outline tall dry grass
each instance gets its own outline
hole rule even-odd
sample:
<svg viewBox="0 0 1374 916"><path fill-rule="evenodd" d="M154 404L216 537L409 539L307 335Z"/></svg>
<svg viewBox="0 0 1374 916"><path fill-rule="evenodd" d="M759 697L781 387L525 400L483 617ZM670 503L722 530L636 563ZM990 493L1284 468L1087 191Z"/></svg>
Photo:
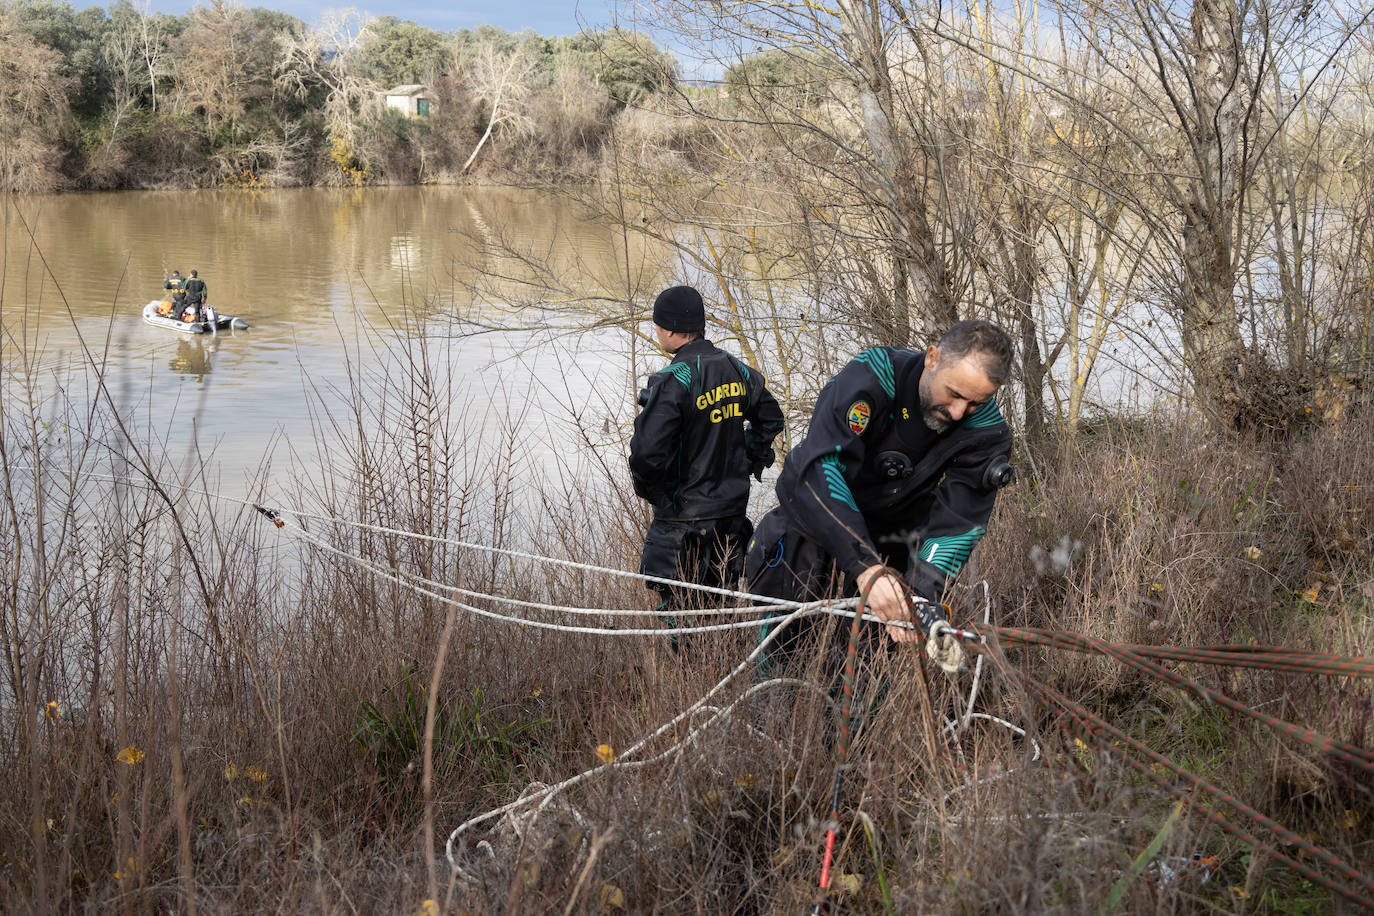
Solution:
<svg viewBox="0 0 1374 916"><path fill-rule="evenodd" d="M661 639L612 639L491 623L397 584L273 527L251 509L209 497L214 480L176 480L169 457L137 441L110 399L79 407L44 396L24 377L6 379L1 436L6 722L0 745L0 895L8 911L413 912L428 898L448 912L800 912L813 901L837 752L828 680L813 663L799 685L740 680L716 705L748 695L720 724L695 732L698 716L653 747L659 763L607 769L551 803L540 816L498 819L463 838L456 874L443 858L443 839L463 820L597 765L597 748L624 749L695 702L754 647L752 631L698 639L676 654ZM1213 439L1178 421L1103 419L1006 492L971 573L990 581L997 624L1031 624L1129 642L1189 645L1258 642L1346 654L1369 654L1374 504L1369 488L1374 412L1367 408L1282 447ZM882 658L864 690L880 697L854 744L843 788L836 864L841 908L853 912L1343 912L1350 906L1217 830L1191 809L1170 821L1171 802L1126 766L1117 749L1076 744L1059 720L1032 705L1017 679L983 672L977 708L1019 725L1028 737L981 719L955 740L943 732L970 687L925 668L913 651ZM496 447L478 445L442 352L402 334L386 358L358 369L345 397L319 396L314 416L321 473L302 482L294 504L352 522L635 568L642 518L615 466L608 479L562 488L521 471L522 429L511 425ZM1009 648L1011 669L1055 688L1353 863L1374 861L1368 783L1306 750L1103 658ZM483 592L585 607L648 607L634 582L537 566L452 545L306 519L310 537L383 567ZM1203 682L1283 717L1370 747L1371 686L1363 682L1188 667ZM1219 858L1210 880L1183 866L1171 880L1159 867L1197 853Z"/></svg>

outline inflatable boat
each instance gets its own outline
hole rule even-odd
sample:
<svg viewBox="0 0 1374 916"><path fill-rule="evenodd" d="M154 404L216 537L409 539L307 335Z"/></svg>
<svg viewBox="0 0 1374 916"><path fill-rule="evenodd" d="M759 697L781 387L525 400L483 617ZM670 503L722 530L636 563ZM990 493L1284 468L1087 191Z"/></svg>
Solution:
<svg viewBox="0 0 1374 916"><path fill-rule="evenodd" d="M188 322L159 313L160 300L149 301L142 311L145 322L156 326L187 333L199 334L221 330L240 330L249 328L247 322L240 318L216 313L213 321Z"/></svg>

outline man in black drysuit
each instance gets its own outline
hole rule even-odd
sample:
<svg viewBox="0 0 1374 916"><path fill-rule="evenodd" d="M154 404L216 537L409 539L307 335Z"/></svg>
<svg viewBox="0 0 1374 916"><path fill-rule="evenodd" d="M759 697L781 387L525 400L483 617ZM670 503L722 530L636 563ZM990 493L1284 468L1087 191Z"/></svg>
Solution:
<svg viewBox="0 0 1374 916"><path fill-rule="evenodd" d="M644 575L714 586L734 587L742 571L744 551L753 529L746 515L750 474L759 479L774 459L773 441L783 428L783 414L759 372L715 346L705 336L704 302L698 291L689 286L675 286L661 292L654 303L653 320L660 345L674 357L668 366L651 376L639 397L640 409L630 444L629 467L636 494L652 505L653 517L645 539L640 568ZM647 587L660 593L659 612L706 604L705 595L650 582Z"/></svg>
<svg viewBox="0 0 1374 916"><path fill-rule="evenodd" d="M185 279L181 275L179 270L173 270L164 283L164 290L171 290L172 316L180 320L185 307L186 295Z"/></svg>
<svg viewBox="0 0 1374 916"><path fill-rule="evenodd" d="M206 300L207 288L205 282L198 277L198 271L193 269L184 284L185 292L185 305L194 309L197 321L203 320L203 309Z"/></svg>
<svg viewBox="0 0 1374 916"><path fill-rule="evenodd" d="M936 603L984 534L999 488L1012 478L1008 457L1013 438L993 396L1011 371L1012 343L1002 329L982 320L957 323L926 352L879 346L859 353L821 391L805 438L788 454L776 488L780 506L761 519L746 560L747 590L796 602L868 592L867 614L880 621L910 621L903 588ZM803 637L824 618L810 617L793 622L770 649L768 662L789 661ZM863 628L867 653L881 647L882 626L876 621ZM888 626L887 635L899 642L925 640L923 632ZM845 627L826 650L830 669L849 632ZM944 649L958 652L952 637L945 637Z"/></svg>

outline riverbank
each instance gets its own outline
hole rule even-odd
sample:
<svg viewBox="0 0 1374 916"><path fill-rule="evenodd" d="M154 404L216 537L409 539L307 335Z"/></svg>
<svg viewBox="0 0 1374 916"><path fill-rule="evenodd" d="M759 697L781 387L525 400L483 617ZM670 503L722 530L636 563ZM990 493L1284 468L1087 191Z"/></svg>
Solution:
<svg viewBox="0 0 1374 916"><path fill-rule="evenodd" d="M836 762L824 675L812 665L796 682L760 682L750 664L699 712L636 753L636 743L700 699L755 648L754 628L696 638L691 652L673 653L662 638L546 631L535 624L657 627L656 619L575 618L540 606L646 609L652 604L635 581L489 553L503 545L618 570L633 570L646 517L617 464L567 487L514 476L499 454L479 464L417 394L432 376L420 358L381 391L360 380L348 411L432 418L401 435L358 421L335 466L271 505L281 528L227 489L177 485L165 456L129 447L108 409L55 442L37 410L6 400L1 517L9 582L4 619L8 721L0 815L18 829L0 832L0 890L18 908L418 911L431 898L441 912L802 910L814 896ZM1369 863L1374 841L1361 772L1283 732L1234 714L1111 656L1015 646L1001 629L1005 667L983 667L971 711L972 671L948 680L913 651L894 653L879 669L886 693L855 742L842 796L833 891L854 911L981 911L1028 899L1035 910L1243 909L1260 900L1273 912L1336 911L1360 886L1327 862ZM1021 475L1004 496L968 573L989 583L992 624L1158 646L1269 645L1328 656L1370 655L1374 512L1369 405L1284 447L1222 440L1187 422L1103 420ZM1199 684L1341 742L1369 749L1370 679L1190 664ZM481 821L446 858L445 839L462 823L589 770L546 806ZM1274 819L1308 844L1299 858L1256 818L1195 788L1204 783ZM957 604L960 623L980 622L981 588ZM984 714L956 736L945 723Z"/></svg>
<svg viewBox="0 0 1374 916"><path fill-rule="evenodd" d="M15 97L0 113L0 135L9 138L0 165L0 190L25 191L396 185L462 181L475 174L508 170L547 176L575 176L596 163L603 140L624 108L675 85L677 64L643 35L621 29L591 30L550 38L486 27L442 33L390 17L376 19L351 11L330 14L312 27L285 13L227 5L197 6L184 16L156 14L125 5L76 11L70 7L17 1L0 6L0 56L11 65L4 78Z"/></svg>

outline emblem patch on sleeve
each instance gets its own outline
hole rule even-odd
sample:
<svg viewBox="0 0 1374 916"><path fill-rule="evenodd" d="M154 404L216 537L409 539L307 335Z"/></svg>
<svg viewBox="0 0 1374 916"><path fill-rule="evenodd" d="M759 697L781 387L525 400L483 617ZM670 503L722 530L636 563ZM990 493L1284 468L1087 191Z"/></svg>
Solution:
<svg viewBox="0 0 1374 916"><path fill-rule="evenodd" d="M847 422L852 432L857 435L862 434L869 422L871 413L869 403L863 399L853 403L849 408L847 414Z"/></svg>

